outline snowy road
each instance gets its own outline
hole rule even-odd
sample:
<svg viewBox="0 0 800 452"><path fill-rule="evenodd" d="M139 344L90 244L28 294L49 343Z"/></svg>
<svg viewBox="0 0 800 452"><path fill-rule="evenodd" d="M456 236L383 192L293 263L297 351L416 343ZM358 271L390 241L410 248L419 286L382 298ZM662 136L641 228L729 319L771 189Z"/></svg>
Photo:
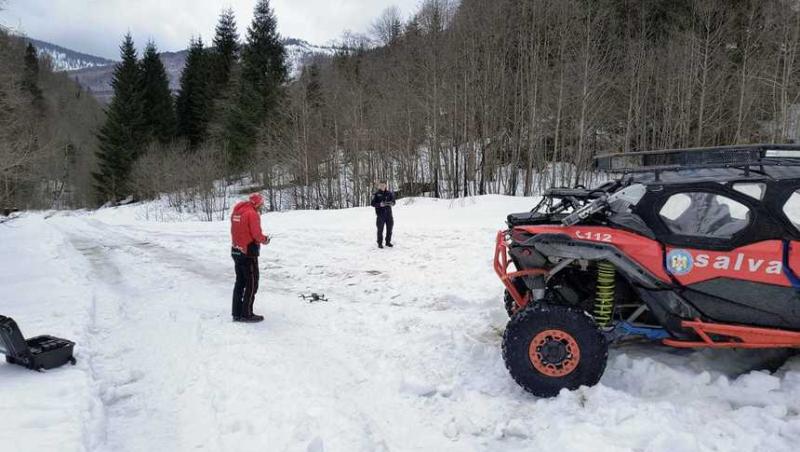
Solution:
<svg viewBox="0 0 800 452"><path fill-rule="evenodd" d="M261 261L262 285L255 307L267 320L255 325L230 323L230 292L233 278L226 223L156 223L136 220L137 206L86 213L30 215L0 227L0 313L15 318L27 335L50 333L76 340L78 365L39 374L14 366L0 364L0 450L171 451L198 449L217 451L412 451L530 450L677 451L794 451L800 442L800 356L782 363L775 354L731 351L680 352L652 345L629 345L612 350L606 374L599 385L541 401L520 390L507 375L500 354L500 339L506 318L499 297L502 290L490 266L493 236L507 212L528 210L531 199L488 197L458 202L423 200L396 208L396 249L376 250L373 241L373 215L369 209L279 213L264 216L265 229L275 237ZM298 294L323 292L331 302L308 304Z"/></svg>

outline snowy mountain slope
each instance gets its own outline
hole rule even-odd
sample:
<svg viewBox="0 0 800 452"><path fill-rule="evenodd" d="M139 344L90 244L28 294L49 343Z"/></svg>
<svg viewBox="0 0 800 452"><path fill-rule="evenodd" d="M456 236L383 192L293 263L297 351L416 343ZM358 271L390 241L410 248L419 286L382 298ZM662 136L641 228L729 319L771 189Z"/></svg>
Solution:
<svg viewBox="0 0 800 452"><path fill-rule="evenodd" d="M111 88L114 66L113 64L79 68L68 72L82 85L89 89L99 99L104 102L109 102L113 93ZM299 75L302 66L312 55L332 55L338 50L334 47L314 45L299 39L288 38L285 40L290 76L295 77ZM165 66L170 83L171 90L177 94L179 87L180 77L188 50L182 50L175 52L161 52L160 57L162 62Z"/></svg>
<svg viewBox="0 0 800 452"><path fill-rule="evenodd" d="M104 103L109 103L113 95L113 90L111 86L115 64L100 66L90 67L69 71L69 74L79 83L93 94L99 100ZM177 52L163 52L159 54L161 60L165 67L169 81L169 85L173 93L177 93L180 83L180 77L185 61L187 51L179 51Z"/></svg>
<svg viewBox="0 0 800 452"><path fill-rule="evenodd" d="M56 45L51 43L30 38L24 38L35 46L40 56L48 56L53 63L53 66L56 71L73 71L93 67L113 65L114 61L104 58L79 52Z"/></svg>
<svg viewBox="0 0 800 452"><path fill-rule="evenodd" d="M274 241L262 251L262 285L255 307L267 320L257 325L233 324L229 319L232 276L227 222L156 223L139 220L145 206L135 205L89 213L31 214L0 226L0 313L14 317L28 335L51 333L77 340L78 365L39 374L14 366L0 364L4 403L0 405L0 443L9 450L189 450L466 451L691 451L793 451L800 442L800 358L792 357L774 373L758 370L776 356L769 353L726 351L683 352L644 343L613 348L602 383L544 401L524 393L508 376L500 356L500 338L506 319L500 298L502 287L490 268L493 237L508 212L529 209L532 199L489 196L452 202L427 199L403 199L396 209L396 249L377 250L373 242L374 214L369 207L336 211L299 211L266 214L262 220ZM306 304L298 294L321 291L332 300L327 303Z"/></svg>
<svg viewBox="0 0 800 452"><path fill-rule="evenodd" d="M298 77L303 66L311 57L317 55L332 56L341 49L333 45L324 46L312 44L302 39L290 38L286 38L284 42L286 50L289 69L289 75L293 78Z"/></svg>

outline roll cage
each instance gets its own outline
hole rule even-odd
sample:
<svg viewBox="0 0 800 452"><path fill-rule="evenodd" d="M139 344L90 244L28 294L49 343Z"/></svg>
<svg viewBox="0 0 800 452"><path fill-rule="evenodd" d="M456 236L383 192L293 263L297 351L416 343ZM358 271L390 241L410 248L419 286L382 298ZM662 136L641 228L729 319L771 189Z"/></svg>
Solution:
<svg viewBox="0 0 800 452"><path fill-rule="evenodd" d="M508 226L576 222L569 214L592 204L596 204L596 211L579 221L583 224L608 224L614 212L610 205L603 205L614 194L634 184L643 184L648 190L640 202L630 208L631 212L643 222L623 221L612 225L678 246L702 245L714 249L728 249L761 240L788 238L800 241L800 232L786 216L782 209L789 197L800 188L800 145L788 144L780 145L757 144L745 145L607 154L595 158L595 169L608 175L611 180L596 187L554 188L546 191L537 205L528 213L508 215ZM686 237L672 231L658 213L672 195L691 192L714 194L744 205L752 214L748 226L728 239L697 236ZM759 200L737 190L733 186L745 183L763 184L766 190Z"/></svg>

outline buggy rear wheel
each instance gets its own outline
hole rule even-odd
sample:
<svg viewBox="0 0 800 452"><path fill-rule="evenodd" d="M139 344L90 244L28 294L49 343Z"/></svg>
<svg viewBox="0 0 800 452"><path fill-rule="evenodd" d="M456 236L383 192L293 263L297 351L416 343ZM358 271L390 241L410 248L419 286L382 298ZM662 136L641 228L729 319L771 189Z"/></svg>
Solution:
<svg viewBox="0 0 800 452"><path fill-rule="evenodd" d="M562 306L543 304L538 304L528 307L512 317L508 324L503 337L503 356L506 366L514 380L526 390L540 397L552 397L557 395L562 388L573 390L583 385L592 386L598 382L604 371L607 359L608 344L592 319L582 311Z"/></svg>

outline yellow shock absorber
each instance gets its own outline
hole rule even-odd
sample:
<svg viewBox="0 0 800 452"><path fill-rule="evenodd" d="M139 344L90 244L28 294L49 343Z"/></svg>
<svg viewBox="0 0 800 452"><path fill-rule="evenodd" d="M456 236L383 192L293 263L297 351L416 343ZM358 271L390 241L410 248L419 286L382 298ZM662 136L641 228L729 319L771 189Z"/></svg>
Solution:
<svg viewBox="0 0 800 452"><path fill-rule="evenodd" d="M606 261L599 261L597 264L597 280L594 313L595 320L600 327L607 327L611 322L613 314L615 294L615 280L616 270L613 264Z"/></svg>

